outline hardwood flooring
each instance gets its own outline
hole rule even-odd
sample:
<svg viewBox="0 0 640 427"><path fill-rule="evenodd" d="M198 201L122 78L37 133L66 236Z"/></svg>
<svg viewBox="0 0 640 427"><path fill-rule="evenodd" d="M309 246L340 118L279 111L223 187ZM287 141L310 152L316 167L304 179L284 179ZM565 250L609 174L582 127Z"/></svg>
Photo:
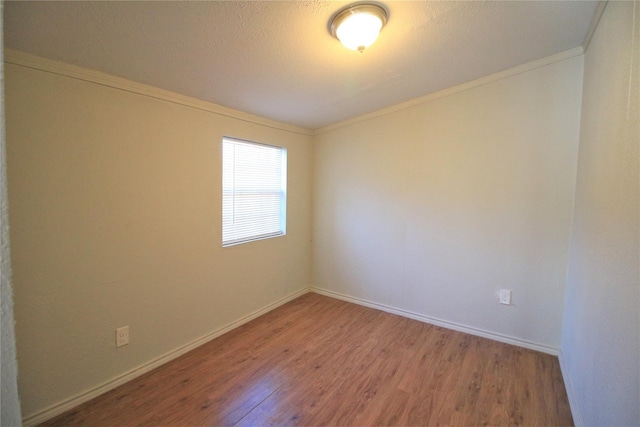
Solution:
<svg viewBox="0 0 640 427"><path fill-rule="evenodd" d="M572 419L557 357L465 334L311 293L303 296L192 351L138 378L47 422L47 426L87 425L93 426L158 425L190 426L317 425L342 426L489 425L572 425Z"/></svg>

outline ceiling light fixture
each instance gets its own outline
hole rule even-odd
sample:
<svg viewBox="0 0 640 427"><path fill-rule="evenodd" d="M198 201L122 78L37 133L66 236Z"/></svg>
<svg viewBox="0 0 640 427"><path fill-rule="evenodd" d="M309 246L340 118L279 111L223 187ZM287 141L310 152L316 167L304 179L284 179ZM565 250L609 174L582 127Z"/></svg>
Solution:
<svg viewBox="0 0 640 427"><path fill-rule="evenodd" d="M375 42L379 33L386 23L388 18L386 10L379 5L367 3L357 3L346 7L335 14L330 24L331 34L339 40L347 48L361 52Z"/></svg>

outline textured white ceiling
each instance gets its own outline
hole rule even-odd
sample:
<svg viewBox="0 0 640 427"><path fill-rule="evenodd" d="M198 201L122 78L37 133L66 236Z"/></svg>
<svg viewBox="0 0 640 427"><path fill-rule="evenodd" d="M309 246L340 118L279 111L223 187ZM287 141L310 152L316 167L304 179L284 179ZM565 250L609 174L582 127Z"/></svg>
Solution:
<svg viewBox="0 0 640 427"><path fill-rule="evenodd" d="M337 10L351 2L314 0L310 1L244 1L156 2L86 1L64 2L10 1L4 2L4 35L6 47L96 70L280 121L314 129L431 93L582 45L596 10L597 2L575 1L385 1L390 17L377 42L362 54L345 49L327 30L328 21Z"/></svg>

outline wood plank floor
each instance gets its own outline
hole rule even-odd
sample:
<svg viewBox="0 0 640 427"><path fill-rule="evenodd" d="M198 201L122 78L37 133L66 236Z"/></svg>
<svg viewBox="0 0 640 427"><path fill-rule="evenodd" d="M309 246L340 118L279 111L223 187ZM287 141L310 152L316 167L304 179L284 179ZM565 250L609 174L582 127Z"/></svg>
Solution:
<svg viewBox="0 0 640 427"><path fill-rule="evenodd" d="M200 347L165 365L47 422L48 426L86 425L91 426L159 425L192 426L214 425L219 426L279 425L379 426L447 425L464 426L489 425L572 425L572 419L558 361L556 357L466 334L310 293Z"/></svg>

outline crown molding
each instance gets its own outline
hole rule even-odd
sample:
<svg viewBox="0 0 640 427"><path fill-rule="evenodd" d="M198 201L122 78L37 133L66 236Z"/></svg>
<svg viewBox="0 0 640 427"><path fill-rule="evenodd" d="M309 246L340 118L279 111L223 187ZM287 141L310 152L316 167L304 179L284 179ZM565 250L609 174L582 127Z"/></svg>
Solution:
<svg viewBox="0 0 640 427"><path fill-rule="evenodd" d="M169 102L260 125L290 132L309 136L318 135L343 127L384 116L449 96L538 68L578 56L583 54L585 49L581 46L471 81L369 113L313 130L287 124L219 105L148 85L62 62L48 59L12 49L4 49L4 62L77 79ZM607 1L601 1L598 6L590 30L592 36Z"/></svg>
<svg viewBox="0 0 640 427"><path fill-rule="evenodd" d="M608 1L599 1L595 11L593 17L586 35L583 41L582 47L585 52L587 51L589 45L595 31L598 25Z"/></svg>
<svg viewBox="0 0 640 427"><path fill-rule="evenodd" d="M148 85L136 82L97 71L87 69L63 62L48 59L13 49L4 49L4 62L88 82L177 104L231 118L276 129L309 136L313 135L313 131L308 129L280 122L219 105Z"/></svg>
<svg viewBox="0 0 640 427"><path fill-rule="evenodd" d="M471 81L436 92L401 103L379 110L329 125L315 130L313 135L318 135L347 126L381 117L403 110L424 104L462 92L523 73L558 62L582 55L585 51L581 46L565 51L518 66Z"/></svg>

